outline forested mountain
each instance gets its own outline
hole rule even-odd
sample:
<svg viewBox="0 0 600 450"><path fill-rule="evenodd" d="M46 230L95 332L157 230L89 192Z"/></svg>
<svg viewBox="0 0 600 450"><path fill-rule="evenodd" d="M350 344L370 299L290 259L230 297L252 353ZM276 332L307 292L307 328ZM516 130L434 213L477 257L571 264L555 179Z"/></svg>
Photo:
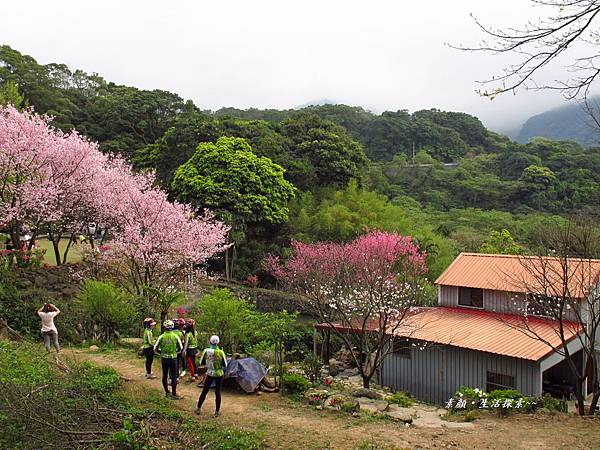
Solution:
<svg viewBox="0 0 600 450"><path fill-rule="evenodd" d="M172 197L192 204L200 210L208 206L232 226L231 238L235 244L227 255L228 272L238 279L261 271L261 260L267 252L284 254L292 238L308 241L322 240L340 242L356 237L369 228L410 234L427 253L431 279L438 275L458 252L494 248L499 232L505 229L526 249L534 249L544 223L555 222L584 209L596 209L600 203L600 149L582 147L574 142L536 138L524 145L487 130L477 118L464 113L433 109L413 112L402 110L374 114L359 107L326 104L294 110L270 110L223 108L216 112L200 110L194 103L170 92L119 85L61 64L40 65L34 59L4 45L0 49L0 104L10 102L20 107L33 106L37 112L54 115L54 126L63 130L73 129L99 143L102 152L124 154L138 170L155 170L158 181Z"/></svg>
<svg viewBox="0 0 600 450"><path fill-rule="evenodd" d="M559 140L573 140L586 147L597 146L600 144L600 129L590 117L582 105L576 104L568 104L531 117L523 125L516 140L521 143L526 143L532 138L538 136ZM590 100L593 106L600 100L600 98L595 98Z"/></svg>

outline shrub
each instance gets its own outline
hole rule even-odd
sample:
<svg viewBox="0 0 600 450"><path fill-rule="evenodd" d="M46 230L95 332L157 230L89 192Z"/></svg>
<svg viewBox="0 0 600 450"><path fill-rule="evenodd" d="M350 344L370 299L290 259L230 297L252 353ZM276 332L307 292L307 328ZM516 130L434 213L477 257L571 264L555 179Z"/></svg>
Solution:
<svg viewBox="0 0 600 450"><path fill-rule="evenodd" d="M281 378L281 384L283 391L289 395L300 395L307 391L311 387L311 383L307 379L300 375L296 374L283 374Z"/></svg>
<svg viewBox="0 0 600 450"><path fill-rule="evenodd" d="M84 331L86 338L95 341L116 341L120 333L130 330L133 325L138 323L138 315L133 303L132 297L122 290L116 287L111 283L88 279L84 281L82 289L77 298L87 319Z"/></svg>
<svg viewBox="0 0 600 450"><path fill-rule="evenodd" d="M235 297L228 289L214 289L211 293L204 295L194 306L191 311L191 315L195 318L197 329L210 334L216 334L220 336L222 345L229 351L235 352L243 349L243 345L246 341L248 335L252 330L248 329L249 320L254 308L245 301Z"/></svg>
<svg viewBox="0 0 600 450"><path fill-rule="evenodd" d="M314 384L320 379L321 373L322 363L319 357L313 353L309 353L306 357L302 363L302 368L306 377Z"/></svg>
<svg viewBox="0 0 600 450"><path fill-rule="evenodd" d="M389 397L387 399L388 403L398 404L399 406L404 407L409 407L413 405L414 403L412 399L409 394L406 393L401 391L398 391L393 394Z"/></svg>
<svg viewBox="0 0 600 450"><path fill-rule="evenodd" d="M274 346L271 342L262 341L257 344L247 347L247 353L259 361L264 365L268 367L275 365L275 353Z"/></svg>
<svg viewBox="0 0 600 450"><path fill-rule="evenodd" d="M567 403L563 400L554 398L547 394L542 397L536 398L527 398L528 403L536 406L536 408L543 408L549 411L566 412L568 411Z"/></svg>
<svg viewBox="0 0 600 450"><path fill-rule="evenodd" d="M38 333L40 328L39 319L35 312L41 305L37 306L31 301L25 297L24 293L16 287L16 276L5 269L0 272L0 317L7 321L9 326L18 332L25 335L30 335L37 331Z"/></svg>
<svg viewBox="0 0 600 450"><path fill-rule="evenodd" d="M473 388L466 386L461 386L456 392L452 399L453 403L452 407L452 411L470 410L479 408L482 401L488 398L488 394L482 390L478 388ZM462 403L462 407L458 406Z"/></svg>
<svg viewBox="0 0 600 450"><path fill-rule="evenodd" d="M524 408L525 404L525 399L522 394L518 391L513 389L507 389L505 390L495 390L489 393L488 400L488 406L495 409L502 415L506 415L515 408L515 404L521 399ZM508 400L510 405L505 406Z"/></svg>

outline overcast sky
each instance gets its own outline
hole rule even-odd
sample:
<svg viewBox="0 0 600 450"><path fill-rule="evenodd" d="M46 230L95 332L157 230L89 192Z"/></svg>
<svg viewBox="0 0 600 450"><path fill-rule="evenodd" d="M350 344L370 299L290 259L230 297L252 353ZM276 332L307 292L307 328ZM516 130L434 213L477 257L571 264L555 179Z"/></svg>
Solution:
<svg viewBox="0 0 600 450"><path fill-rule="evenodd" d="M108 80L147 89L159 88L175 92L205 109L217 109L223 106L270 108L290 108L324 98L340 103L362 106L375 112L386 110L435 108L467 112L478 116L490 127L501 130L517 125L530 116L563 102L559 94L523 92L491 101L477 95L477 81L498 73L507 61L506 57L462 52L446 47L444 42L474 44L483 37L468 14L472 13L485 22L496 26L516 25L541 14L526 0L479 1L475 0L429 1L374 0L370 1L339 0L265 1L260 0L180 1L129 0L45 1L20 0L3 3L0 42L32 56L41 63L59 62L90 72L97 72Z"/></svg>

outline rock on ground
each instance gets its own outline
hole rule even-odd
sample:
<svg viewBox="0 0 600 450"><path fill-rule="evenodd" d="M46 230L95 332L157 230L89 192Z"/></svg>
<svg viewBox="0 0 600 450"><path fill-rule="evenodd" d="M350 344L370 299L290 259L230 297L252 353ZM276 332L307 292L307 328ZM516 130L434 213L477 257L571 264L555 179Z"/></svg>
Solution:
<svg viewBox="0 0 600 450"><path fill-rule="evenodd" d="M364 388L362 388L357 390L351 394L355 397L362 397L375 400L379 400L383 399L383 396L379 393L372 389Z"/></svg>
<svg viewBox="0 0 600 450"><path fill-rule="evenodd" d="M414 419L417 415L416 409L412 408L406 408L398 406L399 405L390 404L387 411L386 410L386 415L397 421L401 421L405 423L412 423Z"/></svg>
<svg viewBox="0 0 600 450"><path fill-rule="evenodd" d="M387 401L383 400L375 400L365 397L358 397L356 399L360 406L360 410L367 411L373 413L382 413L387 410L389 405Z"/></svg>

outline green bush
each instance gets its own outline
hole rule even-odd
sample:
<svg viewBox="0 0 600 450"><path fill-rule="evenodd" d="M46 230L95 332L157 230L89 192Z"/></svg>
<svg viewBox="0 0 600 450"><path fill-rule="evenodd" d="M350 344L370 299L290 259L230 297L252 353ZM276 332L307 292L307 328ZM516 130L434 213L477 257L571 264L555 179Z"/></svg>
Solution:
<svg viewBox="0 0 600 450"><path fill-rule="evenodd" d="M526 398L528 404L533 406L536 409L543 408L548 411L555 412L567 412L568 410L567 403L563 400L554 398L547 394L542 397L534 398Z"/></svg>
<svg viewBox="0 0 600 450"><path fill-rule="evenodd" d="M495 390L490 392L488 396L488 403L493 403L498 400L502 403L503 401L507 400L513 400L514 403L519 400L524 398L522 394L518 391L513 389L507 389L505 390Z"/></svg>
<svg viewBox="0 0 600 450"><path fill-rule="evenodd" d="M466 386L461 386L455 393L452 399L453 403L451 410L451 412L470 410L479 408L482 402L483 401L488 398L488 394L479 388L473 388ZM459 407L461 400L463 403L463 407Z"/></svg>
<svg viewBox="0 0 600 450"><path fill-rule="evenodd" d="M138 314L133 304L133 298L124 291L116 287L111 283L89 279L84 281L81 292L77 295L77 299L86 318L84 329L86 339L97 341L111 341L115 342L120 334L129 330L139 322Z"/></svg>
<svg viewBox="0 0 600 450"><path fill-rule="evenodd" d="M388 403L397 404L402 407L408 407L413 406L414 402L408 393L403 392L399 391L393 394L387 398Z"/></svg>
<svg viewBox="0 0 600 450"><path fill-rule="evenodd" d="M46 301L53 301L43 292L39 290L22 290L17 287L17 278L15 274L5 270L0 273L0 317L6 320L9 326L21 334L28 336L39 334L41 326L39 318L36 313L37 309Z"/></svg>
<svg viewBox="0 0 600 450"><path fill-rule="evenodd" d="M196 303L192 309L191 314L196 320L196 328L209 334L215 334L220 336L223 347L228 351L235 352L243 350L243 347L247 340L248 335L252 333L252 327L247 326L252 324L251 317L253 311L253 307L245 301L235 297L228 289L215 289L210 293L205 295Z"/></svg>
<svg viewBox="0 0 600 450"><path fill-rule="evenodd" d="M302 368L306 377L314 384L320 379L321 373L322 363L319 357L313 353L309 353L306 357L302 363Z"/></svg>
<svg viewBox="0 0 600 450"><path fill-rule="evenodd" d="M310 381L300 375L296 374L283 374L281 378L281 384L283 391L289 395L300 395L307 391L311 386Z"/></svg>
<svg viewBox="0 0 600 450"><path fill-rule="evenodd" d="M264 365L268 367L275 365L275 351L274 344L266 341L262 341L257 344L252 345L246 348L248 355L253 357L259 361Z"/></svg>
<svg viewBox="0 0 600 450"><path fill-rule="evenodd" d="M526 407L525 403L525 399L522 394L518 391L513 389L507 389L505 390L495 390L489 393L488 400L488 405L489 407L497 410L500 415L505 415L516 409L515 408L515 404L520 400L521 400L523 404L522 408ZM506 400L511 400L509 408L504 406Z"/></svg>

